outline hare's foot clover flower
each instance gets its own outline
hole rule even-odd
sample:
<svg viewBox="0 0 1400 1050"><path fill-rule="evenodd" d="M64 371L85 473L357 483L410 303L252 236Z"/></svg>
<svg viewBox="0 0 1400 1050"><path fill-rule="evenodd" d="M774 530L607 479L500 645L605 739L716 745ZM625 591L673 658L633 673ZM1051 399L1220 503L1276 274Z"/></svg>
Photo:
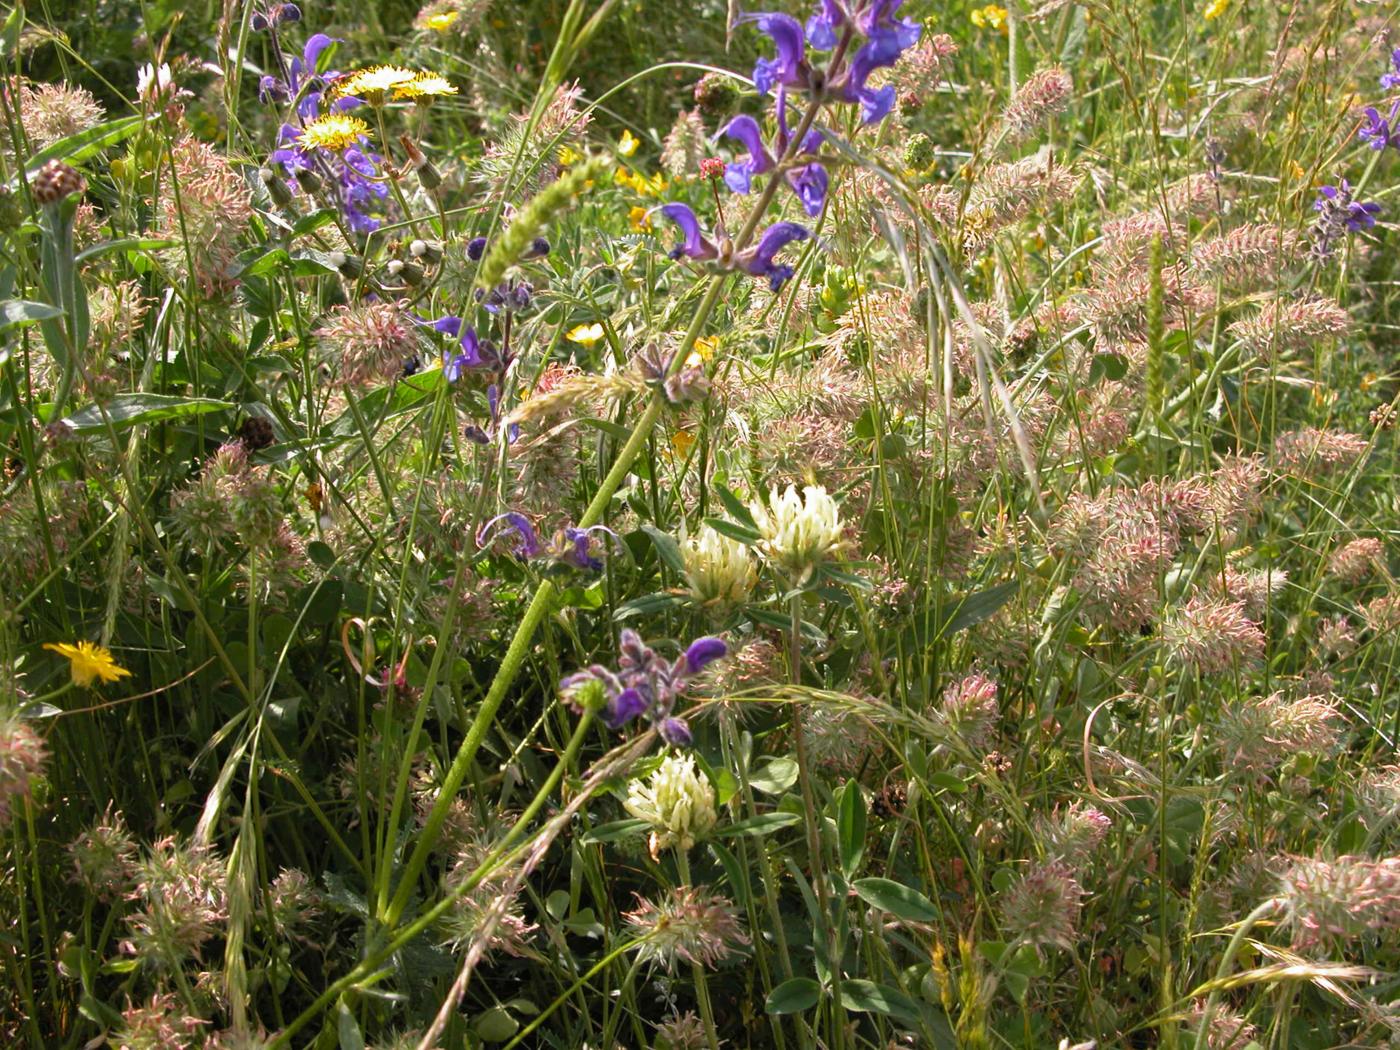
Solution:
<svg viewBox="0 0 1400 1050"><path fill-rule="evenodd" d="M570 702L581 708L601 708L603 720L610 728L618 729L641 715L655 725L663 740L675 746L689 746L692 734L685 720L673 714L675 705L687 682L710 664L726 655L729 649L723 639L707 636L696 639L676 661L667 661L644 643L634 630L624 628L620 637L621 656L616 671L596 664L566 677L561 681L561 691Z"/></svg>

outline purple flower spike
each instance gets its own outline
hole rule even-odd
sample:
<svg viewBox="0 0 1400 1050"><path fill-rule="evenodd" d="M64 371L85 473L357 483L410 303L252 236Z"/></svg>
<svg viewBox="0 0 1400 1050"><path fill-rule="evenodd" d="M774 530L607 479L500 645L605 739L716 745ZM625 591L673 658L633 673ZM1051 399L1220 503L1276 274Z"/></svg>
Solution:
<svg viewBox="0 0 1400 1050"><path fill-rule="evenodd" d="M808 216L814 217L820 214L826 197L829 184L829 175L821 163L812 163L788 172L786 176L788 183L802 203L804 210Z"/></svg>
<svg viewBox="0 0 1400 1050"><path fill-rule="evenodd" d="M476 537L477 547L483 549L498 536L504 534L514 534L515 538L511 546L512 553L523 560L537 557L543 550L533 526L525 516L517 512L507 512L489 520L481 526Z"/></svg>
<svg viewBox="0 0 1400 1050"><path fill-rule="evenodd" d="M829 50L836 46L837 40L836 30L845 23L846 16L839 3L834 0L821 0L819 11L809 18L806 24L806 35L808 44L818 50Z"/></svg>
<svg viewBox="0 0 1400 1050"><path fill-rule="evenodd" d="M1383 88L1390 89L1400 87L1400 48L1395 48L1391 55L1391 63L1392 69L1380 77L1380 83Z"/></svg>
<svg viewBox="0 0 1400 1050"><path fill-rule="evenodd" d="M718 248L702 234L697 217L690 207L681 203L669 203L658 207L657 211L680 227L684 240L679 246L670 253L672 258L679 258L682 254L692 259L705 260L717 258Z"/></svg>
<svg viewBox="0 0 1400 1050"><path fill-rule="evenodd" d="M666 743L676 747L690 747L694 740L689 727L685 720L678 717L670 717L661 720L657 724L658 734Z"/></svg>
<svg viewBox="0 0 1400 1050"><path fill-rule="evenodd" d="M1358 132L1359 139L1369 142L1371 149L1381 151L1390 146L1400 150L1400 126L1397 126L1397 118L1400 118L1400 100L1396 101L1387 118L1382 118L1379 112L1372 106L1365 109L1366 122Z"/></svg>
<svg viewBox="0 0 1400 1050"><path fill-rule="evenodd" d="M647 711L648 704L637 688L627 688L611 699L603 716L604 722L612 729L618 729Z"/></svg>
<svg viewBox="0 0 1400 1050"><path fill-rule="evenodd" d="M805 86L806 81L804 33L802 25L793 17L783 13L769 12L742 16L736 23L755 22L760 30L773 40L776 54L773 59L760 59L756 62L753 76L754 84L760 95L765 95L776 85Z"/></svg>
<svg viewBox="0 0 1400 1050"><path fill-rule="evenodd" d="M728 647L724 641L716 637L706 636L696 640L687 648L684 659L689 674L696 674L709 664L727 655Z"/></svg>
<svg viewBox="0 0 1400 1050"><path fill-rule="evenodd" d="M739 114L720 129L720 135L739 141L749 150L749 159L734 162L726 166L725 181L727 186L736 193L746 194L750 191L752 176L770 171L775 162L764 141L761 129L753 117Z"/></svg>
<svg viewBox="0 0 1400 1050"><path fill-rule="evenodd" d="M879 123L890 113L896 100L896 93L893 85L886 85L878 90L866 89L861 92L860 96L862 123L868 125Z"/></svg>
<svg viewBox="0 0 1400 1050"><path fill-rule="evenodd" d="M742 268L751 275L768 277L771 289L776 292L793 273L792 267L774 263L774 255L789 243L810 238L810 232L803 226L790 222L778 222L768 227L760 237L758 243L737 260Z"/></svg>

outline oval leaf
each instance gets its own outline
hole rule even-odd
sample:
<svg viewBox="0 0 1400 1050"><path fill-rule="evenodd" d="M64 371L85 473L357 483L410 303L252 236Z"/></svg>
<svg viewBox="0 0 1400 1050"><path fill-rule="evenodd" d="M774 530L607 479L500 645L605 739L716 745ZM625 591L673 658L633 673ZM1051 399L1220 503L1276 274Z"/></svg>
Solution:
<svg viewBox="0 0 1400 1050"><path fill-rule="evenodd" d="M105 430L103 408L114 429L121 430L135 425L196 416L236 407L233 403L203 398L189 398L148 393L128 393L116 395L99 408L96 404L87 405L63 421L78 433Z"/></svg>
<svg viewBox="0 0 1400 1050"><path fill-rule="evenodd" d="M817 981L803 977L794 977L783 982L772 990L766 999L766 1013L779 1015L803 1012L814 1007L819 999L821 988Z"/></svg>
<svg viewBox="0 0 1400 1050"><path fill-rule="evenodd" d="M938 908L923 894L916 890L889 879L872 877L856 880L853 884L856 893L870 905L907 921L929 923L937 921L940 915Z"/></svg>

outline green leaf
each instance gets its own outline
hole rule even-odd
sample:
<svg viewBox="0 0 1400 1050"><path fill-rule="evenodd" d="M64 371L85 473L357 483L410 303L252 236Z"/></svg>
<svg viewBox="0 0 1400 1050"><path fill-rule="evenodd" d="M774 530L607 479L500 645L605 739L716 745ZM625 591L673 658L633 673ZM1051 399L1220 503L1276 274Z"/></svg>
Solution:
<svg viewBox="0 0 1400 1050"><path fill-rule="evenodd" d="M334 209L322 208L301 217L292 225L291 230L294 237L301 236L321 228L334 222L337 213Z"/></svg>
<svg viewBox="0 0 1400 1050"><path fill-rule="evenodd" d="M62 317L64 312L59 308L45 303L21 300L8 300L0 304L0 332L10 328Z"/></svg>
<svg viewBox="0 0 1400 1050"><path fill-rule="evenodd" d="M944 620L941 635L946 636L985 621L993 615L1014 596L1019 586L1017 581L1011 580L965 596L953 607Z"/></svg>
<svg viewBox="0 0 1400 1050"><path fill-rule="evenodd" d="M650 539L663 563L679 575L684 576L685 572L684 560L677 542L674 537L650 524L643 524L641 529Z"/></svg>
<svg viewBox="0 0 1400 1050"><path fill-rule="evenodd" d="M189 398L148 393L126 393L113 396L100 408L95 404L87 405L63 421L77 433L105 430L103 408L114 429L121 430L137 425L195 416L237 407L232 403L204 398Z"/></svg>
<svg viewBox="0 0 1400 1050"><path fill-rule="evenodd" d="M747 545L754 545L760 542L761 536L755 529L726 519L718 518L707 518L703 521L717 532Z"/></svg>
<svg viewBox="0 0 1400 1050"><path fill-rule="evenodd" d="M156 251L175 246L178 242L172 239L156 238L124 238L113 240L103 241L75 255L75 262L81 264L117 251Z"/></svg>
<svg viewBox="0 0 1400 1050"><path fill-rule="evenodd" d="M864 795L857 781L848 780L840 801L837 823L838 843L842 869L849 880L859 868L864 856L867 826L867 811Z"/></svg>
<svg viewBox="0 0 1400 1050"><path fill-rule="evenodd" d="M930 786L955 794L964 794L968 789L967 783L960 777L955 774L944 771L938 771L929 775L928 779Z"/></svg>
<svg viewBox="0 0 1400 1050"><path fill-rule="evenodd" d="M365 1044L363 1036L359 1026L353 1015L343 1001L337 1005L337 1031L340 1050L364 1050Z"/></svg>
<svg viewBox="0 0 1400 1050"><path fill-rule="evenodd" d="M647 823L639 819L625 819L600 825L583 835L579 841L584 845L591 845L616 841L637 835L647 827Z"/></svg>
<svg viewBox="0 0 1400 1050"><path fill-rule="evenodd" d="M780 1015L804 1012L815 1006L820 996L821 987L817 981L804 977L793 977L783 982L772 990L766 1000L765 1009L768 1014Z"/></svg>
<svg viewBox="0 0 1400 1050"><path fill-rule="evenodd" d="M621 441L625 442L630 436L630 430L626 427L612 421L595 417L583 417L581 422Z"/></svg>
<svg viewBox="0 0 1400 1050"><path fill-rule="evenodd" d="M59 139L31 156L25 164L27 174L35 173L51 160L62 160L75 165L126 139L136 132L147 118L143 116L132 116L113 120Z"/></svg>
<svg viewBox="0 0 1400 1050"><path fill-rule="evenodd" d="M613 618L616 623L640 616L654 615L675 607L683 601L680 596L665 592L658 592L625 602L615 610Z"/></svg>
<svg viewBox="0 0 1400 1050"><path fill-rule="evenodd" d="M798 778L799 770L797 763L792 759L784 757L775 757L769 759L749 777L749 783L753 790L772 795L779 795L791 788Z"/></svg>
<svg viewBox="0 0 1400 1050"><path fill-rule="evenodd" d="M477 1017L472 1026L476 1034L486 1042L502 1042L514 1035L520 1026L519 1022L502 1007L497 1006L490 1009Z"/></svg>
<svg viewBox="0 0 1400 1050"><path fill-rule="evenodd" d="M924 895L916 890L889 879L872 877L856 880L852 885L858 895L870 905L908 921L928 923L937 921L940 915L938 908Z"/></svg>
<svg viewBox="0 0 1400 1050"><path fill-rule="evenodd" d="M802 819L798 814L776 812L756 816L725 827L713 833L716 838L736 837L741 835L762 836L799 823Z"/></svg>
<svg viewBox="0 0 1400 1050"><path fill-rule="evenodd" d="M916 1002L896 989L863 979L847 979L841 983L841 1002L846 1009L859 1012L875 1012L891 1017L912 1027L919 1026L923 1020Z"/></svg>
<svg viewBox="0 0 1400 1050"><path fill-rule="evenodd" d="M713 487L728 513L741 524L756 532L757 524L748 506L744 503L728 488L722 484L716 482Z"/></svg>

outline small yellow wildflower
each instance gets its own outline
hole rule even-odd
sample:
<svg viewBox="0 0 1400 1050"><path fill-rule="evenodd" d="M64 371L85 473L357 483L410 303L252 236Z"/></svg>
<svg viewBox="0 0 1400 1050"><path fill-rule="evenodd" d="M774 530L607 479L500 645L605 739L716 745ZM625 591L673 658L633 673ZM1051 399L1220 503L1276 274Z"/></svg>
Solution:
<svg viewBox="0 0 1400 1050"><path fill-rule="evenodd" d="M457 88L440 75L431 73L420 73L411 80L394 88L393 97L397 99L427 100L432 98L457 94Z"/></svg>
<svg viewBox="0 0 1400 1050"><path fill-rule="evenodd" d="M568 167L579 162L584 156L570 146L565 145L560 147L557 155L559 164L564 167Z"/></svg>
<svg viewBox="0 0 1400 1050"><path fill-rule="evenodd" d="M670 443L674 458L680 460L687 459L696 442L696 438L693 432L685 430L677 430L673 435Z"/></svg>
<svg viewBox="0 0 1400 1050"><path fill-rule="evenodd" d="M701 366L712 359L719 344L718 337L700 337L694 342L692 350L685 362L685 367L696 368Z"/></svg>
<svg viewBox="0 0 1400 1050"><path fill-rule="evenodd" d="M990 28L1003 34L1007 32L1007 9L995 4L987 4L986 6L972 10L969 15L971 21L977 28Z"/></svg>
<svg viewBox="0 0 1400 1050"><path fill-rule="evenodd" d="M1228 8L1230 0L1211 0L1203 13L1204 20L1208 21L1212 21L1218 18L1225 13Z"/></svg>
<svg viewBox="0 0 1400 1050"><path fill-rule="evenodd" d="M459 21L461 13L457 10L446 10L428 16L423 23L425 27L433 31L442 33L448 31Z"/></svg>
<svg viewBox="0 0 1400 1050"><path fill-rule="evenodd" d="M624 129L618 143L616 152L620 156L630 158L636 151L639 145L639 140L633 136L629 130Z"/></svg>
<svg viewBox="0 0 1400 1050"><path fill-rule="evenodd" d="M586 348L590 348L603 339L605 333L602 324L596 323L576 326L565 335L569 341L582 345Z"/></svg>
<svg viewBox="0 0 1400 1050"><path fill-rule="evenodd" d="M643 206L639 205L631 208L628 217L631 228L638 232L647 232L653 227L648 214L648 209Z"/></svg>
<svg viewBox="0 0 1400 1050"><path fill-rule="evenodd" d="M86 641L81 641L74 645L66 643L46 643L43 648L56 652L70 661L70 673L73 684L81 688L89 688L97 678L104 683L116 681L123 677L131 677L131 672L117 665L108 649Z"/></svg>
<svg viewBox="0 0 1400 1050"><path fill-rule="evenodd" d="M370 130L367 124L359 118L337 113L328 113L309 122L304 126L297 142L304 148L313 148L329 150L338 152L356 144L362 136L368 135Z"/></svg>
<svg viewBox="0 0 1400 1050"><path fill-rule="evenodd" d="M412 70L397 66L381 65L353 72L335 83L335 90L338 96L352 96L361 98L373 105L382 104L387 94L416 79L420 74Z"/></svg>

